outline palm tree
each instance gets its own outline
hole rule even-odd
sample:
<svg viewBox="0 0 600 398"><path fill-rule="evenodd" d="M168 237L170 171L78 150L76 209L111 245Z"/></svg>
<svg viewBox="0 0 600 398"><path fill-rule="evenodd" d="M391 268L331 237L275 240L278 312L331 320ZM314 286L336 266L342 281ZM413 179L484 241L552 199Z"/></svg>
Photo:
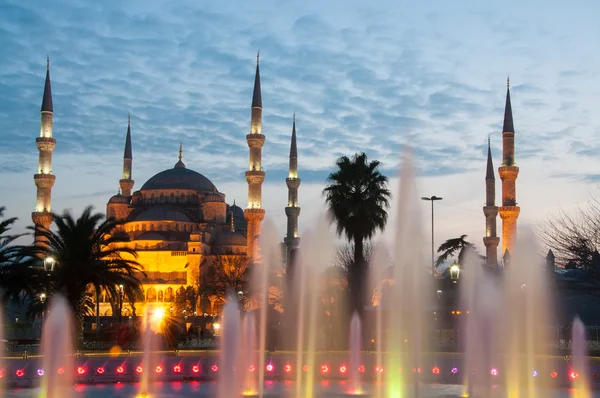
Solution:
<svg viewBox="0 0 600 398"><path fill-rule="evenodd" d="M449 239L440 245L437 251L438 253L442 253L438 257L435 263L436 268L443 264L447 260L452 257L458 252L458 264L462 266L464 262L465 257L469 250L472 250L481 259L485 259L485 257L478 254L473 243L466 241L467 235L461 235L460 237L456 238Z"/></svg>
<svg viewBox="0 0 600 398"><path fill-rule="evenodd" d="M48 247L45 255L53 257L57 263L51 277L52 291L62 293L70 304L77 320L78 339L82 339L83 316L92 312L92 302L89 296L89 288L93 286L96 294L96 314L99 314L99 294L104 289L113 301L120 296L120 285L122 285L127 296L132 298L141 295L141 283L139 279L144 274L136 260L136 250L123 246L130 238L116 229L123 222L112 219L105 220L102 213L92 213L93 207L88 205L77 220L67 209L62 215L53 215L57 231L45 230L40 232L48 241Z"/></svg>
<svg viewBox="0 0 600 398"><path fill-rule="evenodd" d="M364 252L364 240L372 238L377 230L383 230L387 222L388 216L389 201L391 194L387 188L388 178L382 174L378 169L380 162L376 160L368 162L365 154L361 152L354 155L351 159L346 156L341 157L336 161L337 170L329 175L327 179L329 185L323 190L329 210L332 216L332 223L335 223L338 236L344 235L348 240L354 244L354 260L349 270L349 289L354 309L362 313L363 305L365 298L363 293L366 267Z"/></svg>

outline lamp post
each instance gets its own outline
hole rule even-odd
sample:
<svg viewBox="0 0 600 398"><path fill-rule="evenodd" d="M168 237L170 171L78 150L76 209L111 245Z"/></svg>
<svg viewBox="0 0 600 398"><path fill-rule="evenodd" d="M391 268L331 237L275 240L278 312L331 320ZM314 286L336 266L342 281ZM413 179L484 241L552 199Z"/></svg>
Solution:
<svg viewBox="0 0 600 398"><path fill-rule="evenodd" d="M122 319L122 311L124 296L124 287L121 283L121 285L119 285L119 309L118 307L119 315L119 325L121 325Z"/></svg>
<svg viewBox="0 0 600 398"><path fill-rule="evenodd" d="M54 270L56 262L54 258L52 257L48 257L44 259L44 269L46 273L46 291L40 297L43 304L50 296L50 288L51 274Z"/></svg>
<svg viewBox="0 0 600 398"><path fill-rule="evenodd" d="M453 263L450 267L449 269L450 273L450 277L453 283L457 283L460 273L460 267L457 263Z"/></svg>
<svg viewBox="0 0 600 398"><path fill-rule="evenodd" d="M434 246L434 202L437 201L444 199L442 197L432 196L430 197L422 197L421 199L425 201L430 201L431 203L431 246L432 268L432 275L434 278L435 274L435 262L434 255L435 251Z"/></svg>
<svg viewBox="0 0 600 398"><path fill-rule="evenodd" d="M244 309L244 292L240 290L237 294L240 307L240 311L243 311Z"/></svg>

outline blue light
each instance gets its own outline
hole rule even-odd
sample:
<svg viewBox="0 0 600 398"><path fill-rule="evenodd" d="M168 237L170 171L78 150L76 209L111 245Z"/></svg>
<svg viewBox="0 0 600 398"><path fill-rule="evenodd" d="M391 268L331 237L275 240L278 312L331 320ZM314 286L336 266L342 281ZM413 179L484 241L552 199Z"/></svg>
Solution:
<svg viewBox="0 0 600 398"><path fill-rule="evenodd" d="M534 378L538 376L538 374L537 370L533 370L533 376Z"/></svg>

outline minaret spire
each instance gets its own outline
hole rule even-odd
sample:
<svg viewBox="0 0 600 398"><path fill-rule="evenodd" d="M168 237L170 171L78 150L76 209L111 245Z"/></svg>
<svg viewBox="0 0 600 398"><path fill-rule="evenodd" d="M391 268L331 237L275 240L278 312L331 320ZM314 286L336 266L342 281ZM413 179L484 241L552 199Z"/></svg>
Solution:
<svg viewBox="0 0 600 398"><path fill-rule="evenodd" d="M301 209L298 202L298 189L302 181L298 176L298 159L296 137L296 122L294 113L293 121L289 161L289 173L286 179L286 184L288 188L288 206L284 209L287 216L287 233L284 242L286 246L286 265L290 265L291 254L293 250L297 249L300 243L300 239L298 233L298 219Z"/></svg>
<svg viewBox="0 0 600 398"><path fill-rule="evenodd" d="M510 94L510 80L507 78L507 89L502 138L503 145L502 158L502 163L498 170L502 183L502 205L499 209L499 213L502 220L502 256L504 256L506 251L513 253L514 246L517 236L517 220L520 213L520 207L517 206L516 195L516 182L519 172L519 168L515 165L514 156L514 140L515 134Z"/></svg>
<svg viewBox="0 0 600 398"><path fill-rule="evenodd" d="M32 214L32 220L36 228L35 239L35 244L45 246L48 240L39 233L49 229L53 220L53 216L51 210L51 191L55 181L55 177L52 173L52 154L57 142L53 137L53 106L51 88L49 64L49 57L47 57L47 67L41 109L41 122L40 135L36 140L36 145L39 151L38 167L38 171L34 176L34 181L37 188L36 203L35 210Z"/></svg>
<svg viewBox="0 0 600 398"><path fill-rule="evenodd" d="M259 64L259 53L257 53L257 58L254 87L251 108L251 120L250 133L246 137L250 152L249 157L249 170L245 173L248 186L248 206L244 212L245 218L248 222L247 237L247 257L255 262L260 262L260 253L258 253L258 237L260 233L262 220L264 219L265 211L262 207L262 186L265 176L262 166L262 148L265 141L265 137L262 133L262 103Z"/></svg>
<svg viewBox="0 0 600 398"><path fill-rule="evenodd" d="M185 168L185 165L182 160L182 144L180 141L179 153L178 157L178 161L175 165L174 168Z"/></svg>
<svg viewBox="0 0 600 398"><path fill-rule="evenodd" d="M122 177L119 182L123 196L129 197L132 196L132 189L135 182L132 178L132 161L133 159L132 154L131 131L131 121L130 114L128 114L128 123L127 128L123 162L123 168Z"/></svg>
<svg viewBox="0 0 600 398"><path fill-rule="evenodd" d="M488 141L487 164L485 183L486 183L486 202L483 211L486 218L486 232L483 241L486 248L486 265L493 268L497 267L498 263L497 258L497 247L499 243L499 239L497 236L496 222L498 213L498 208L495 203L495 178L491 150L490 138L488 135Z"/></svg>

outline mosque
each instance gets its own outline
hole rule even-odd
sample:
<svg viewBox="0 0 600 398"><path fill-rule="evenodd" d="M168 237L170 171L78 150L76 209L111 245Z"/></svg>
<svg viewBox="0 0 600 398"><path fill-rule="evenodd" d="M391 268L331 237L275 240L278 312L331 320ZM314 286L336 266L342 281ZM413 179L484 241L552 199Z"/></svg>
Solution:
<svg viewBox="0 0 600 398"><path fill-rule="evenodd" d="M262 160L262 149L266 139L262 129L262 101L259 66L259 57L257 56L255 77L251 108L250 132L245 136L249 149L249 167L245 174L248 187L248 204L244 210L235 203L227 203L225 193L219 191L214 183L200 173L185 166L180 144L179 158L174 167L157 173L142 185L139 190L134 191L133 166L133 150L130 118L127 128L119 193L110 198L106 206L106 217L124 221L119 232L127 234L130 239L128 246L135 249L146 276L142 280L146 303L163 303L166 309L172 306L179 287L198 284L194 281L217 256L246 256L250 262L258 259L258 238L265 212L262 206L262 186L265 176ZM35 225L49 228L53 219L51 208L51 192L55 179L52 169L52 153L57 143L52 133L53 107L48 60L41 112L41 132L36 141L39 152L38 172L33 176L37 191L36 207L31 217ZM287 216L287 233L283 240L286 259L299 247L298 218L300 213L298 190L301 181L298 175L298 159L296 139L296 123L294 114L289 159L289 174L286 182L288 189L288 206L284 209ZM113 315L108 298L102 296L100 315ZM217 312L215 298L209 298L210 305L200 310L212 314ZM133 309L125 302L122 315L131 315ZM39 234L35 236L36 244L45 245L44 237ZM144 304L137 303L137 314L143 313Z"/></svg>

